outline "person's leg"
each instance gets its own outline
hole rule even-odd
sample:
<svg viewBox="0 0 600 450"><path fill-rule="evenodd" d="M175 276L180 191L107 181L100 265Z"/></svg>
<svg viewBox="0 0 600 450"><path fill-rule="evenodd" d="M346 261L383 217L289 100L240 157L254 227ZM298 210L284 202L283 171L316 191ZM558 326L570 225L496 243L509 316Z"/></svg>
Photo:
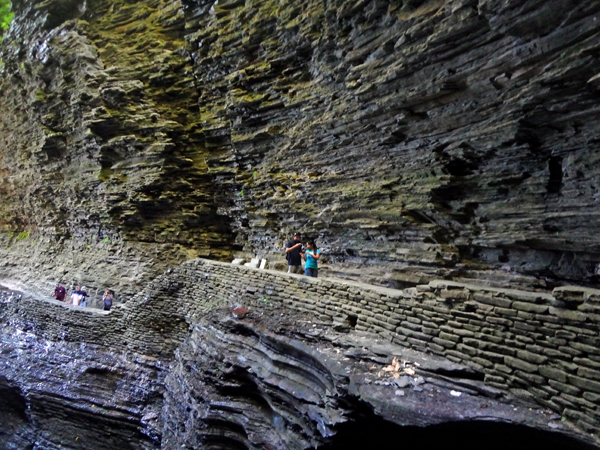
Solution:
<svg viewBox="0 0 600 450"><path fill-rule="evenodd" d="M288 269L287 273L292 273L292 267L294 266L288 265Z"/></svg>
<svg viewBox="0 0 600 450"><path fill-rule="evenodd" d="M305 272L306 276L313 277L317 277L317 269L307 268L306 267Z"/></svg>

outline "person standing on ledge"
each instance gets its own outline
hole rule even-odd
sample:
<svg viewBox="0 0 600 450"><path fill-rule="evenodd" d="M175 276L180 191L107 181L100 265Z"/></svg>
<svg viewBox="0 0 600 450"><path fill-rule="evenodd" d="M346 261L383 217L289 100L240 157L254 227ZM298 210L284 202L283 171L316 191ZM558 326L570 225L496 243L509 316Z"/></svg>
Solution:
<svg viewBox="0 0 600 450"><path fill-rule="evenodd" d="M65 301L66 294L66 290L63 286L58 283L57 282L54 292L55 299L61 301Z"/></svg>
<svg viewBox="0 0 600 450"><path fill-rule="evenodd" d="M113 302L113 296L110 290L108 289L107 288L103 296L104 310L108 311L111 309Z"/></svg>
<svg viewBox="0 0 600 450"><path fill-rule="evenodd" d="M89 297L86 290L87 290L85 286L84 285L81 289L82 297L81 301L80 306L85 307L87 306L86 302L86 298Z"/></svg>
<svg viewBox="0 0 600 450"><path fill-rule="evenodd" d="M303 253L303 257L306 261L305 268L305 272L306 276L311 277L318 277L318 265L317 261L320 257L320 251L318 250L314 240L312 240L307 243L307 250Z"/></svg>
<svg viewBox="0 0 600 450"><path fill-rule="evenodd" d="M81 287L82 286L78 285L75 291L73 291L70 297L71 303L75 306L79 306L81 301L84 297L83 296L83 292L81 291Z"/></svg>
<svg viewBox="0 0 600 450"><path fill-rule="evenodd" d="M293 239L288 242L285 250L286 254L286 258L288 262L288 273L302 274L302 261L301 254L302 250L301 237L300 233L295 232L293 236Z"/></svg>

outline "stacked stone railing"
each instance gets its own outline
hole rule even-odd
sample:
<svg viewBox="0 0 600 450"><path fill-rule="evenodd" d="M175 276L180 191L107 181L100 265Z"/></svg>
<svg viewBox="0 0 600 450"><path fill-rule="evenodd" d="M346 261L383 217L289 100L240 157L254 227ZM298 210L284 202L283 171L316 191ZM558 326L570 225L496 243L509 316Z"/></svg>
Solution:
<svg viewBox="0 0 600 450"><path fill-rule="evenodd" d="M158 277L128 303L116 307L110 312L68 306L53 300L44 301L28 298L1 304L0 317L4 322L11 321L48 339L86 342L160 357L169 357L186 336L196 316L215 307L245 307L251 309L279 305L318 315L321 321L339 326L374 333L384 339L422 351L434 353L478 369L489 385L535 401L562 414L585 430L596 433L600 418L600 290L572 287L557 288L550 294L471 285L447 281L437 281L403 290L395 290L334 279L317 279L205 260L193 260Z"/></svg>

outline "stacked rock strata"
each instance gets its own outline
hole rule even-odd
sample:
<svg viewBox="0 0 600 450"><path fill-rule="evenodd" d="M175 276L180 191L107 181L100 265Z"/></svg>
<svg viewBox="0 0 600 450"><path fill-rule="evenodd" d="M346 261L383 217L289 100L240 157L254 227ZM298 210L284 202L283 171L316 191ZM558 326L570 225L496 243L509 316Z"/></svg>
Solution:
<svg viewBox="0 0 600 450"><path fill-rule="evenodd" d="M196 330L196 326L210 310L226 306L232 309L237 320L245 320L249 309L258 313L277 307L286 315L293 309L300 314L316 315L319 322L338 332L367 333L385 342L438 356L468 368L471 372L468 379L484 381L487 389L495 390L493 396L504 393L553 410L577 425L580 429L595 435L600 427L597 405L600 400L599 291L576 288L557 288L554 295L469 285L446 281L437 281L400 291L337 280L314 279L204 260L195 260L157 278L131 301L109 312L69 306L57 301L43 301L27 298L3 304L3 317L44 339L98 345L117 353L128 352L169 360L177 350L189 355L202 350L203 358L214 359L217 354L231 355L222 341L238 342L230 333L245 336L263 332L247 330L233 325L214 325L229 331L212 331L206 323ZM302 334L304 340L310 339L318 346L328 339L317 331L312 338L310 331ZM269 337L258 338L261 345L269 346ZM279 327L284 331L296 327L294 323ZM190 325L197 335L189 343ZM243 347L254 348L252 343L237 343ZM255 362L260 365L260 355L253 355ZM220 366L220 358L208 365ZM203 383L201 374L196 374L199 383ZM181 414L174 405L173 414ZM179 347L186 341L185 350Z"/></svg>
<svg viewBox="0 0 600 450"><path fill-rule="evenodd" d="M340 276L400 287L442 277L488 278L504 284L544 285L546 279L596 282L598 277L598 179L595 168L598 127L598 6L595 2L467 0L382 2L378 0L354 2L286 1L153 1L97 0L87 2L14 0L15 20L2 45L0 117L0 225L8 232L31 232L34 247L3 235L1 255L8 277L54 278L110 275L130 295L169 264L199 256L221 259L258 254L275 260L289 231L300 230L319 238L319 245L328 251L330 271ZM101 271L79 270L90 261L105 264Z"/></svg>

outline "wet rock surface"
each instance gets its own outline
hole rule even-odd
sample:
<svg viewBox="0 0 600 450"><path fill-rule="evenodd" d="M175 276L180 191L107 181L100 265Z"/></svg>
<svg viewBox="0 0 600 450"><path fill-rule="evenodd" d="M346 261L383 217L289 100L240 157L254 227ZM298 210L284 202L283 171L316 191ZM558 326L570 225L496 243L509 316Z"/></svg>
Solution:
<svg viewBox="0 0 600 450"><path fill-rule="evenodd" d="M96 289L115 286L125 301L168 265L199 256L221 259L265 257L274 268L284 263L280 248L293 229L317 238L324 253L322 272L400 288L442 277L486 280L495 284L542 288L567 281L593 284L598 282L596 137L598 133L598 6L595 2L462 0L415 2L274 1L250 2L94 0L70 8L71 2L18 0L12 4L17 17L2 44L0 139L0 201L2 277L16 283L35 278L38 291L48 290L45 281L82 282Z"/></svg>
<svg viewBox="0 0 600 450"><path fill-rule="evenodd" d="M160 447L160 429L156 420L162 404L164 370L160 360L139 355L118 353L113 349L91 345L47 340L33 334L20 324L4 316L0 329L0 432L0 448L13 450L73 448L124 449L147 449ZM2 292L4 301L12 294Z"/></svg>
<svg viewBox="0 0 600 450"><path fill-rule="evenodd" d="M190 331L174 349L158 358L121 349L113 344L100 346L63 340L41 338L19 320L3 315L0 330L0 388L3 413L0 423L0 445L7 449L114 448L148 449L203 448L261 449L354 448L362 441L388 443L400 439L426 446L434 442L424 438L423 428L444 433L448 439L456 439L465 448L480 448L482 433L514 448L531 448L519 445L535 440L549 443L547 448L596 449L593 440L560 419L560 415L483 383L484 374L468 366L386 342L372 333L336 331L333 323L271 303L261 307L251 304L242 317L229 308L211 310L190 321ZM123 341L134 338L124 334ZM14 294L5 293L4 301ZM463 432L459 427L470 424Z"/></svg>

